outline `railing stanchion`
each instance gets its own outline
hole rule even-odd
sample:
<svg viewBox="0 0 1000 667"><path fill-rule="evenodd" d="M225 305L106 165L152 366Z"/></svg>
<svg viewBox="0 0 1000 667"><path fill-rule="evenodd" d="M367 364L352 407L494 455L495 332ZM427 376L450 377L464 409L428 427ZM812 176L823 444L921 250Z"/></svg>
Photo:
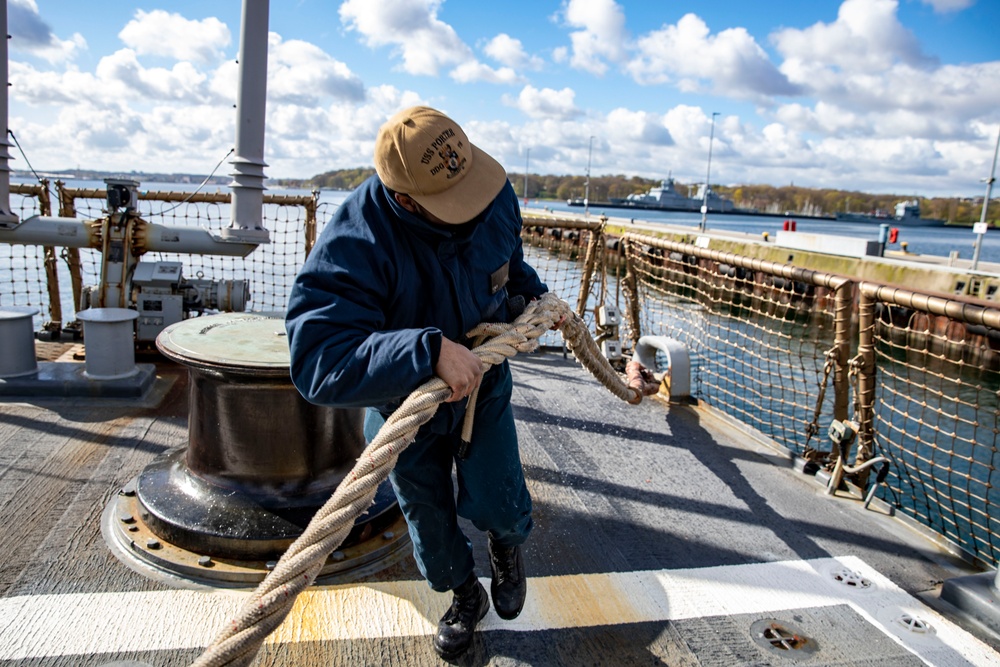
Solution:
<svg viewBox="0 0 1000 667"><path fill-rule="evenodd" d="M876 320L875 315L875 300L861 288L859 298L859 336L858 357L860 362L857 369L858 377L856 402L858 408L856 416L860 425L858 437L858 448L854 463L859 464L874 457L874 402L876 386L875 333ZM858 478L858 485L864 487L866 480ZM867 470L862 474L867 479Z"/></svg>
<svg viewBox="0 0 1000 667"><path fill-rule="evenodd" d="M834 331L835 339L834 344L837 351L834 366L834 419L843 421L849 418L849 394L850 390L848 370L851 347L851 333L850 328L853 303L853 282L845 282L836 288L834 293L835 311Z"/></svg>

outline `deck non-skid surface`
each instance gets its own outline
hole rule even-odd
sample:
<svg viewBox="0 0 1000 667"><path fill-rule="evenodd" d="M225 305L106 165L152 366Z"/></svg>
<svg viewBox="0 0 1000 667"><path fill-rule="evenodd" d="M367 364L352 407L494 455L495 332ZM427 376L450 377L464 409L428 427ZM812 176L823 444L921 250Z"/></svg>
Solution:
<svg viewBox="0 0 1000 667"><path fill-rule="evenodd" d="M921 657L936 665L992 665L997 657L991 649L926 609L859 559L845 558L681 570L558 576L531 579L526 607L519 619L504 623L491 614L482 622L483 638L469 660L497 658L497 665L521 661L531 664L622 664L622 659L696 665L761 664L789 652L802 664L845 665L857 664L918 665ZM164 591L158 592L30 596L0 599L0 624L6 629L23 629L0 643L0 660L40 665L59 657L79 665L86 657L128 655L170 660L210 642L238 605L242 594ZM425 653L445 602L417 580L314 588L300 596L286 623L267 640L274 657L288 664L305 664L322 657L322 664L380 664L386 646L411 661Z"/></svg>
<svg viewBox="0 0 1000 667"><path fill-rule="evenodd" d="M747 665L795 663L813 665L904 665L928 663L941 665L998 664L1000 655L919 603L915 595L929 591L954 572L928 543L913 542L892 520L851 500L825 498L814 481L772 463L766 450L744 434L720 428L701 411L648 401L637 407L618 402L572 361L549 353L514 360L514 403L527 479L534 501L535 529L524 550L531 591L523 616L510 623L489 614L465 665ZM186 390L181 377L156 407L82 400L0 406L0 665L94 665L134 659L155 666L185 664L196 656L237 608L239 594L174 590L137 574L113 558L100 536L100 515L111 496L160 452L186 444ZM381 665L441 664L430 648L430 636L449 599L429 591L410 559L355 584L311 589L262 652L259 665ZM804 634L811 642L793 649L772 648L751 630L770 620ZM477 575L489 579L484 537L465 525L478 555ZM873 584L859 589L839 583L833 572L840 567ZM930 625L928 633L905 629L906 614Z"/></svg>

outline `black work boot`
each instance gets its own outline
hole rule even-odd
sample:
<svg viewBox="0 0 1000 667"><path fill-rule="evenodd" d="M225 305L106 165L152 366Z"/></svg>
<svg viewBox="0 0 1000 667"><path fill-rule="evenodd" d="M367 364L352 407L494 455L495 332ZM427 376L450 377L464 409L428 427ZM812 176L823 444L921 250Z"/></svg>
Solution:
<svg viewBox="0 0 1000 667"><path fill-rule="evenodd" d="M506 548L496 544L490 535L488 542L488 547L492 574L491 593L496 611L501 618L509 620L517 617L522 610L526 595L526 580L520 546Z"/></svg>
<svg viewBox="0 0 1000 667"><path fill-rule="evenodd" d="M438 632L433 641L435 651L445 660L453 660L466 652L471 645L477 623L485 616L489 607L489 599L484 588L473 573L466 582L453 590L454 596L452 604L439 623Z"/></svg>

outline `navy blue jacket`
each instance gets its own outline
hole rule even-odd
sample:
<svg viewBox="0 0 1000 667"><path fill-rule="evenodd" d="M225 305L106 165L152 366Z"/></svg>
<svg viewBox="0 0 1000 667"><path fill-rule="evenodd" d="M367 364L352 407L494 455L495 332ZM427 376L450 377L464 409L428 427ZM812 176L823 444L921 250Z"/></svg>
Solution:
<svg viewBox="0 0 1000 667"><path fill-rule="evenodd" d="M476 219L463 225L435 226L401 207L374 175L349 195L326 226L292 287L286 320L291 355L290 368L293 383L307 400L317 404L344 407L374 407L389 415L408 394L433 376L442 336L463 343L465 333L483 321L508 321L508 298L521 294L527 301L548 291L533 269L524 262L520 234L522 221L516 196L508 182L494 200ZM443 420L450 430L465 407L463 402L443 404L435 418L440 433ZM509 283L494 293L492 276L507 263Z"/></svg>

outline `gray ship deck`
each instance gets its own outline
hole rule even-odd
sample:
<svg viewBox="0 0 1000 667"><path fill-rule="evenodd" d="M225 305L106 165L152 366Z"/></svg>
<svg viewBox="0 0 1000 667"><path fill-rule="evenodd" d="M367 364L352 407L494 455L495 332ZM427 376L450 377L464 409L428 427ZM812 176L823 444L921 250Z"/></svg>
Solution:
<svg viewBox="0 0 1000 667"><path fill-rule="evenodd" d="M995 641L982 632L963 630L930 608L942 579L966 573L959 561L879 509L864 510L857 498L828 499L817 481L792 470L787 457L705 409L647 401L633 408L612 397L571 360L549 353L514 360L515 404L526 474L535 505L535 529L525 549L530 594L522 617L508 623L488 613L473 649L458 663L469 665L833 665L988 665L1000 662ZM110 499L156 455L186 443L186 378L180 369L163 363L155 395L146 401L61 399L0 403L0 665L176 665L191 662L238 607L240 592L183 590L141 576L112 556L100 533L101 514ZM295 611L262 650L257 665L438 665L429 637L449 598L429 592L409 559L354 584L316 587L301 597ZM479 558L478 574L488 580L484 537L469 529ZM781 646L782 631L799 635Z"/></svg>

